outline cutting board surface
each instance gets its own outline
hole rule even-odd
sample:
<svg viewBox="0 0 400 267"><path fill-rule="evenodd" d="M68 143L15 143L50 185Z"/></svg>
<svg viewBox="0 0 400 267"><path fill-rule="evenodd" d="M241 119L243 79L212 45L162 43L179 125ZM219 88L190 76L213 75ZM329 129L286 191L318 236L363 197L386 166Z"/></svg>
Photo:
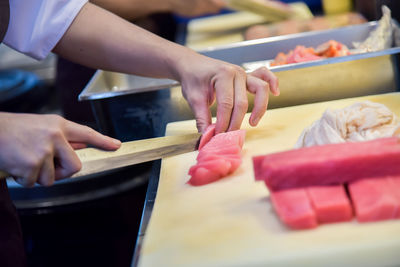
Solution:
<svg viewBox="0 0 400 267"><path fill-rule="evenodd" d="M300 266L395 266L400 264L400 220L360 224L355 219L351 222L321 225L317 229L296 231L288 229L279 220L275 214L270 203L268 190L262 182L255 182L251 160L252 156L291 149L304 128L319 118L327 108L342 108L358 101L367 100L383 103L400 117L400 92L380 95L355 98L277 109L268 111L257 127L253 128L248 125L248 114L241 128L248 130L243 150L243 164L235 173L215 183L199 187L194 187L186 184L189 178L187 172L196 161L197 151L163 159L158 190L150 222L147 229L139 260L139 266ZM167 135L185 134L196 131L194 121L184 121L168 124Z"/></svg>

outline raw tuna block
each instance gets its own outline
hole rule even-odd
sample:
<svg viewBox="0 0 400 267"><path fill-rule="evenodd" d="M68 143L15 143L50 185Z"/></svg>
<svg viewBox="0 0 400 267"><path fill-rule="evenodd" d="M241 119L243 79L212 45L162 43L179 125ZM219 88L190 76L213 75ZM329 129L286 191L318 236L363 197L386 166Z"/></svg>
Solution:
<svg viewBox="0 0 400 267"><path fill-rule="evenodd" d="M331 223L336 222L347 221L352 220L353 214L351 204L349 199L346 194L345 189L343 185L334 185L332 186L313 186L306 189L311 202L313 208L315 212L319 223Z"/></svg>
<svg viewBox="0 0 400 267"><path fill-rule="evenodd" d="M391 219L395 218L399 207L399 203L392 188L389 178L383 177L379 177L377 178L361 179L349 184L349 191L356 215L358 221L363 222L377 221Z"/></svg>
<svg viewBox="0 0 400 267"><path fill-rule="evenodd" d="M397 200L398 207L397 211L395 215L395 218L400 218L400 176L394 176L388 178L390 183L390 186L393 192L393 193Z"/></svg>
<svg viewBox="0 0 400 267"><path fill-rule="evenodd" d="M395 137L364 142L332 144L302 148L268 155L254 157L253 162L255 177L256 180L264 180L271 191L290 188L305 187L316 185L323 185L342 184L362 178L374 177L392 175L400 175L400 145L399 140Z"/></svg>
<svg viewBox="0 0 400 267"><path fill-rule="evenodd" d="M270 196L273 206L281 221L291 228L294 229L305 229L314 228L318 226L316 215L312 207L308 196L306 190L302 188L296 189L290 189L273 192L272 191Z"/></svg>

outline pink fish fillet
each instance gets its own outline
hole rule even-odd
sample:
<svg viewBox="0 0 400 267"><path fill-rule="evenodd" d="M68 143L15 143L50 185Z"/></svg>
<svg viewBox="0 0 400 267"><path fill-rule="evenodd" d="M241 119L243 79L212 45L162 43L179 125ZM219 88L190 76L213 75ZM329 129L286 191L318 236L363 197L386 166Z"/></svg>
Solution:
<svg viewBox="0 0 400 267"><path fill-rule="evenodd" d="M211 136L215 133L215 126L209 126L206 130L204 135L201 140L199 147L199 153L197 157L197 164L191 167L189 171L190 179L188 183L192 185L204 185L220 179L234 172L238 168L242 161L240 155L244 141L246 131L242 130L232 131Z"/></svg>
<svg viewBox="0 0 400 267"><path fill-rule="evenodd" d="M393 193L396 198L398 206L397 213L396 211L395 218L400 218L400 176L393 176L388 178L389 180L390 186L392 189Z"/></svg>
<svg viewBox="0 0 400 267"><path fill-rule="evenodd" d="M216 124L212 124L208 126L205 131L202 135L202 137L201 137L198 149L201 150L204 146L204 145L208 143L215 134L215 130Z"/></svg>
<svg viewBox="0 0 400 267"><path fill-rule="evenodd" d="M275 192L271 192L271 196L270 194L272 204L281 221L289 227L293 229L307 229L314 228L318 226L317 217L315 212L312 207L311 203L307 194L306 189L302 188L298 188L294 189L288 189Z"/></svg>
<svg viewBox="0 0 400 267"><path fill-rule="evenodd" d="M399 207L399 202L393 191L389 178L385 177L379 177L375 178L361 179L360 180L349 183L349 191L355 211L358 222L365 222L385 220L392 219L396 217Z"/></svg>
<svg viewBox="0 0 400 267"><path fill-rule="evenodd" d="M354 181L362 178L375 177L389 175L400 175L400 145L399 140L395 137L363 142L332 144L303 148L261 156L253 157L253 165L256 180L261 180L265 181L269 189L273 191L290 188L305 187L316 185L323 185L342 184Z"/></svg>
<svg viewBox="0 0 400 267"><path fill-rule="evenodd" d="M216 160L212 160L204 162L200 162L193 166L189 169L189 175L195 176L194 175L196 174L196 170L199 168L203 168L207 169L212 172L218 173L221 176L225 176L229 173L231 168L231 164L229 160L221 159L214 159Z"/></svg>
<svg viewBox="0 0 400 267"><path fill-rule="evenodd" d="M313 186L306 189L311 202L313 208L315 212L319 223L329 223L347 221L352 220L353 214L351 204L349 199L346 194L345 189L343 185L335 185L331 186Z"/></svg>

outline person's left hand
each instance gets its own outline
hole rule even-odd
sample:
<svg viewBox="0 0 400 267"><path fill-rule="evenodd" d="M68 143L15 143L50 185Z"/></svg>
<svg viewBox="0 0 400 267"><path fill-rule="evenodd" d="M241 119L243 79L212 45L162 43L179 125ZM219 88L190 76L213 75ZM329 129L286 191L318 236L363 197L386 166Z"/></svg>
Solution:
<svg viewBox="0 0 400 267"><path fill-rule="evenodd" d="M63 179L72 175L81 169L81 164L80 160L73 149L82 148L89 144L108 150L116 150L122 145L120 141L103 135L96 131L86 126L69 121L57 115L46 115L0 112L0 169L16 179L17 182L24 186L30 187L36 183L47 186L52 185L56 180Z"/></svg>
<svg viewBox="0 0 400 267"><path fill-rule="evenodd" d="M265 67L258 69L248 75L241 67L221 61L196 54L194 58L187 56L182 59L181 64L188 64L185 68L181 67L180 77L183 95L188 102L195 115L197 128L202 133L211 122L211 114L209 109L215 100L217 101L217 112L216 133L239 129L248 108L247 90L251 93L255 94L254 105L250 119L250 125L256 126L261 118L264 114L267 108L270 90L273 95L279 95L278 80L276 76Z"/></svg>

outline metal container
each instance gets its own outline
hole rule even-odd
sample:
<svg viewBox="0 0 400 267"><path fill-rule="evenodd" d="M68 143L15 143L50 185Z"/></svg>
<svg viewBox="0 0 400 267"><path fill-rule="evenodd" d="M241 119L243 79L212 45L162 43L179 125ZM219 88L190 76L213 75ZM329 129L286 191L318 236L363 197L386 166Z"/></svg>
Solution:
<svg viewBox="0 0 400 267"><path fill-rule="evenodd" d="M74 178L65 179L57 181L53 186L48 187L37 185L31 188L25 188L18 184L12 179L7 179L7 183L11 197L15 205L22 214L32 214L51 213L56 212L66 206L72 207L74 205L78 206L84 202L95 201L101 199L105 199L131 190L144 191L143 187L147 184L152 166L151 162L145 163L118 169L91 175Z"/></svg>
<svg viewBox="0 0 400 267"><path fill-rule="evenodd" d="M124 136L120 131L125 131L131 140L154 136L163 135L165 126L168 122L193 118L192 112L182 96L176 82L171 80L142 78L137 76L103 71L99 70L79 96L80 100L90 100L99 126L103 132L118 137ZM278 66L270 68L279 78L281 94L279 97L270 97L269 108L274 108L366 95L397 91L399 87L398 73L399 69L398 61L400 47L393 47L377 52L357 54L343 57L331 58L317 61ZM199 52L207 56L240 65L253 62L273 59L280 52L287 52L298 45L311 46L315 47L325 42L334 39L352 48L352 42L362 42L376 26L377 21L363 24L336 29L295 34L241 42L219 47L212 47ZM254 98L249 96L250 109ZM215 106L211 109L215 115Z"/></svg>

